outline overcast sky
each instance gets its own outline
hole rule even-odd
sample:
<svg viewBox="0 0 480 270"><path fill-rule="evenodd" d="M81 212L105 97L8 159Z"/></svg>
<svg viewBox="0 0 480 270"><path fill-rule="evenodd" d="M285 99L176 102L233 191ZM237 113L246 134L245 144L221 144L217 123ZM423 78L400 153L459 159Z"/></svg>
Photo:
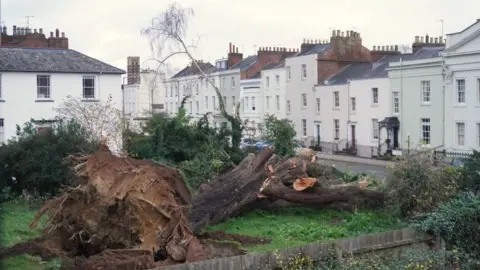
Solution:
<svg viewBox="0 0 480 270"><path fill-rule="evenodd" d="M290 48L299 48L303 38L328 39L332 29L360 31L364 46L370 48L374 45L391 45L412 43L415 35L441 36L442 27L441 20L444 19L444 33L460 31L480 18L480 0L404 0L400 1L388 0L182 0L177 2L194 9L195 15L190 21L188 32L189 38L200 37L201 42L194 53L197 58L207 60L212 62L226 56L229 41L233 43L246 55L254 54L255 46L280 46ZM171 1L165 0L18 0L0 0L2 4L1 11L1 20L11 34L12 25L26 27L26 16L34 16L30 21L30 28L42 28L47 34L56 28L66 33L71 48L126 70L126 56L140 56L143 62L151 57L148 39L141 35L141 29L148 26L152 18L164 10ZM172 64L178 67L182 66L184 60L174 59Z"/></svg>

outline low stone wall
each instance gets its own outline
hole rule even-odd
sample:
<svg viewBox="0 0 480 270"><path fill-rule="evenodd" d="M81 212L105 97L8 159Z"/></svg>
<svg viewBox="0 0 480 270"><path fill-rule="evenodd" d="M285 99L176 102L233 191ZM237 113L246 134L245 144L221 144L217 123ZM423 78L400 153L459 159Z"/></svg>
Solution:
<svg viewBox="0 0 480 270"><path fill-rule="evenodd" d="M276 255L273 251L257 253L250 253L245 255L239 256L221 258L203 261L156 268L156 269L173 270L187 270L191 269L200 270L244 270L271 269L277 266L277 257L284 259L295 256L306 256L310 257L312 261L319 261L323 259L325 255L332 251L334 246L337 256L341 257L343 253L347 253L357 255L373 252L397 252L411 247L430 248L438 249L442 247L444 241L434 241L433 237L428 235L419 233L410 228L406 228L382 233L368 234L357 237L334 240L335 241L321 242L313 243L301 246L288 248L279 250Z"/></svg>

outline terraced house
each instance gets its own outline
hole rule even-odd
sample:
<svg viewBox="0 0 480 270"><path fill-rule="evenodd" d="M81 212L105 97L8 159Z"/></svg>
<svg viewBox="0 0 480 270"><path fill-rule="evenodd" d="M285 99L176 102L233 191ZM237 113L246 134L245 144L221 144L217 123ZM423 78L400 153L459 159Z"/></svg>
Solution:
<svg viewBox="0 0 480 270"><path fill-rule="evenodd" d="M0 143L6 142L10 138L16 135L16 124L21 125L31 119L38 120L39 127L50 127L56 115L54 108L60 104L67 96L80 97L83 102L96 102L108 99L110 95L118 109L122 109L122 101L121 76L126 72L117 68L73 50L61 48L38 48L0 47Z"/></svg>

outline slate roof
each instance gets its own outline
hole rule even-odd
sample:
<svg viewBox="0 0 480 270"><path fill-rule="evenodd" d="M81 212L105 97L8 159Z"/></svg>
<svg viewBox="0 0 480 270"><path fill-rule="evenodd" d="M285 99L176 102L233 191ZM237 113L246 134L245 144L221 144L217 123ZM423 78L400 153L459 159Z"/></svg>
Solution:
<svg viewBox="0 0 480 270"><path fill-rule="evenodd" d="M320 53L324 52L331 48L330 43L326 43L324 44L318 44L312 47L311 49L304 52L299 52L292 57L295 57L307 55L313 54Z"/></svg>
<svg viewBox="0 0 480 270"><path fill-rule="evenodd" d="M283 62L277 63L270 63L265 66L264 66L262 70L268 70L280 68L284 68L285 66L285 60L281 61Z"/></svg>
<svg viewBox="0 0 480 270"><path fill-rule="evenodd" d="M186 67L174 75L172 78L191 76L200 74L200 71L194 66L190 64ZM207 73L211 73L216 70L215 66L208 62L198 62L198 64L203 72L209 74Z"/></svg>
<svg viewBox="0 0 480 270"><path fill-rule="evenodd" d="M255 55L251 56L249 56L244 59L231 67L230 70L237 69L242 69L250 67L253 64L258 60L258 57Z"/></svg>
<svg viewBox="0 0 480 270"><path fill-rule="evenodd" d="M402 57L404 61L418 60L439 57L441 52L444 50L444 47L423 47L414 54L389 55L384 57L373 63L366 63L350 64L334 75L327 79L329 85L336 85L348 83L348 80L363 79L386 78L388 77L388 73L387 68L389 67L389 63L395 62L399 62Z"/></svg>
<svg viewBox="0 0 480 270"><path fill-rule="evenodd" d="M0 47L0 71L7 72L37 72L60 73L91 73L116 74L124 74L125 71L83 54L74 50L53 48L29 48L7 47Z"/></svg>

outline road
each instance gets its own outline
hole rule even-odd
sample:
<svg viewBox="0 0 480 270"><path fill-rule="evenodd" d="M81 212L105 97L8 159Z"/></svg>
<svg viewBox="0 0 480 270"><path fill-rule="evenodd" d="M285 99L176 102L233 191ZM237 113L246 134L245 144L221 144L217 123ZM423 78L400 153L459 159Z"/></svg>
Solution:
<svg viewBox="0 0 480 270"><path fill-rule="evenodd" d="M330 165L334 165L336 169L337 169L343 172L349 171L351 173L356 174L364 172L367 173L375 173L378 179L379 178L385 178L387 175L389 170L387 167L383 166L371 165L355 163L347 162L343 161L327 160L322 160L321 159L320 164Z"/></svg>

